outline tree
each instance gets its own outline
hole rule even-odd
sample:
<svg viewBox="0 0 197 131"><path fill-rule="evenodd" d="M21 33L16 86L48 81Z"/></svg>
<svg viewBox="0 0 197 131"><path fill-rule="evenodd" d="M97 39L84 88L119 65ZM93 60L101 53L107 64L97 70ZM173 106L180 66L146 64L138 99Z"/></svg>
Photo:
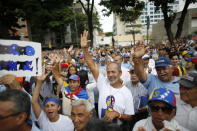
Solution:
<svg viewBox="0 0 197 131"><path fill-rule="evenodd" d="M16 37L17 28L20 28L20 25L17 24L18 19L24 19L27 21L28 27L29 36L30 40L39 41L39 42L43 42L44 35L49 32L53 32L65 34L64 26L67 25L72 22L72 9L70 9L71 4L72 6L73 0L35 0L5 0L1 0L0 5L0 14L1 18L0 25L1 30L0 37L3 38L8 38L12 37L12 38Z"/></svg>
<svg viewBox="0 0 197 131"><path fill-rule="evenodd" d="M176 17L176 13L172 11L172 6L169 5L175 2L175 0L149 0L155 3L153 4L157 7L156 9L157 11L160 7L162 11L164 16L164 24L168 38L171 44L173 44L174 35L173 34L171 28L172 24L174 21ZM187 10L189 6L189 4L197 2L196 0L184 0L186 1L184 7L183 12L182 10L181 16L177 25L177 31L175 37L175 38L179 38L181 37L182 29L185 17L187 13Z"/></svg>
<svg viewBox="0 0 197 131"><path fill-rule="evenodd" d="M82 7L84 10L87 16L88 25L88 29L90 37L91 43L90 45L92 48L93 44L93 16L94 4L94 0L83 0L87 2L83 3L85 2L82 2L82 0L78 0L78 1L82 6Z"/></svg>
<svg viewBox="0 0 197 131"><path fill-rule="evenodd" d="M187 10L190 4L193 3L197 2L197 0L186 0L185 3L183 10L181 13L181 16L177 25L177 31L175 36L175 40L176 39L180 38L182 33L182 29L185 17L187 14Z"/></svg>
<svg viewBox="0 0 197 131"><path fill-rule="evenodd" d="M107 8L103 10L104 14L104 15L109 16L112 12L118 15L119 17L120 15L121 20L125 22L129 22L130 23L135 21L141 14L144 7L144 3L143 1L133 0L115 0L117 1L111 0L101 0L100 5L102 5Z"/></svg>
<svg viewBox="0 0 197 131"><path fill-rule="evenodd" d="M19 18L22 16L23 16L23 12L21 11L22 7L21 4L22 6L22 1L20 0L14 0L16 1L10 0L1 0L0 3L0 31L1 29L0 34L0 38L11 39L19 39L18 33L17 35L16 32L17 32L16 28L20 28L20 25L17 23Z"/></svg>
<svg viewBox="0 0 197 131"><path fill-rule="evenodd" d="M134 23L132 24L131 25L132 29L127 32L128 34L132 34L134 43L135 45L135 35L142 32L140 31L139 27L140 28L143 26L140 24Z"/></svg>
<svg viewBox="0 0 197 131"><path fill-rule="evenodd" d="M73 16L72 10L70 7L72 6L73 0L42 0L38 1L32 0L25 0L23 3L23 9L25 13L24 19L25 18L28 24L28 26L29 38L34 41L44 42L44 36L47 34L54 33L57 43L59 43L64 44L65 42L65 36L64 38L66 27L68 24L72 22Z"/></svg>

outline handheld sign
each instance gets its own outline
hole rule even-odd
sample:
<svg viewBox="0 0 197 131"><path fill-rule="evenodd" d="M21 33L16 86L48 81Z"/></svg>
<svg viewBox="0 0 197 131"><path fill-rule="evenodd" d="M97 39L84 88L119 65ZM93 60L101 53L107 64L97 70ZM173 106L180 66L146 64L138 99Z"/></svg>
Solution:
<svg viewBox="0 0 197 131"><path fill-rule="evenodd" d="M18 76L36 76L41 75L41 70L42 72L41 65L41 59L42 61L41 54L41 44L36 42L23 41L15 40L0 40L0 76L2 76L6 74L12 74Z"/></svg>

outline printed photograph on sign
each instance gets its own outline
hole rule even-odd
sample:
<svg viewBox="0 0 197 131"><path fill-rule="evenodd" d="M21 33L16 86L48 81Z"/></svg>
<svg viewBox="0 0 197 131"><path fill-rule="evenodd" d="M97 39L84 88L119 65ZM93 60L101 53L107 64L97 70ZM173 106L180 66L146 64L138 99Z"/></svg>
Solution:
<svg viewBox="0 0 197 131"><path fill-rule="evenodd" d="M12 74L18 76L36 76L41 75L42 68L41 63L41 43L27 41L11 40L0 40L0 76L2 76L6 74Z"/></svg>

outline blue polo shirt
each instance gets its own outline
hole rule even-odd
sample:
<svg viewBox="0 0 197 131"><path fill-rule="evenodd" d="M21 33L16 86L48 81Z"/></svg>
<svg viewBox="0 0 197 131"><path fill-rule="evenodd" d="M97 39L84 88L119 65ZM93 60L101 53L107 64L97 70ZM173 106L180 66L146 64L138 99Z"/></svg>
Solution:
<svg viewBox="0 0 197 131"><path fill-rule="evenodd" d="M158 76L150 74L147 74L147 80L141 84L145 85L143 86L145 87L149 90L148 91L149 96L153 90L157 88L166 88L170 90L174 93L176 94L174 95L179 95L180 93L179 86L179 82L177 82L181 79L179 77L175 77L172 81L168 82L164 82L159 79Z"/></svg>

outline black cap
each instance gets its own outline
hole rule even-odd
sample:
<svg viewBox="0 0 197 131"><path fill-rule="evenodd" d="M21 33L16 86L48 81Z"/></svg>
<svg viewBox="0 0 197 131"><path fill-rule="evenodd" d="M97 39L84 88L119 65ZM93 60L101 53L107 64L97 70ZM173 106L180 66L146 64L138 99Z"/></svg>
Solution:
<svg viewBox="0 0 197 131"><path fill-rule="evenodd" d="M182 77L181 78L179 82L179 83L185 87L190 88L195 88L193 87L197 88L197 73L191 72L193 73L190 73Z"/></svg>

